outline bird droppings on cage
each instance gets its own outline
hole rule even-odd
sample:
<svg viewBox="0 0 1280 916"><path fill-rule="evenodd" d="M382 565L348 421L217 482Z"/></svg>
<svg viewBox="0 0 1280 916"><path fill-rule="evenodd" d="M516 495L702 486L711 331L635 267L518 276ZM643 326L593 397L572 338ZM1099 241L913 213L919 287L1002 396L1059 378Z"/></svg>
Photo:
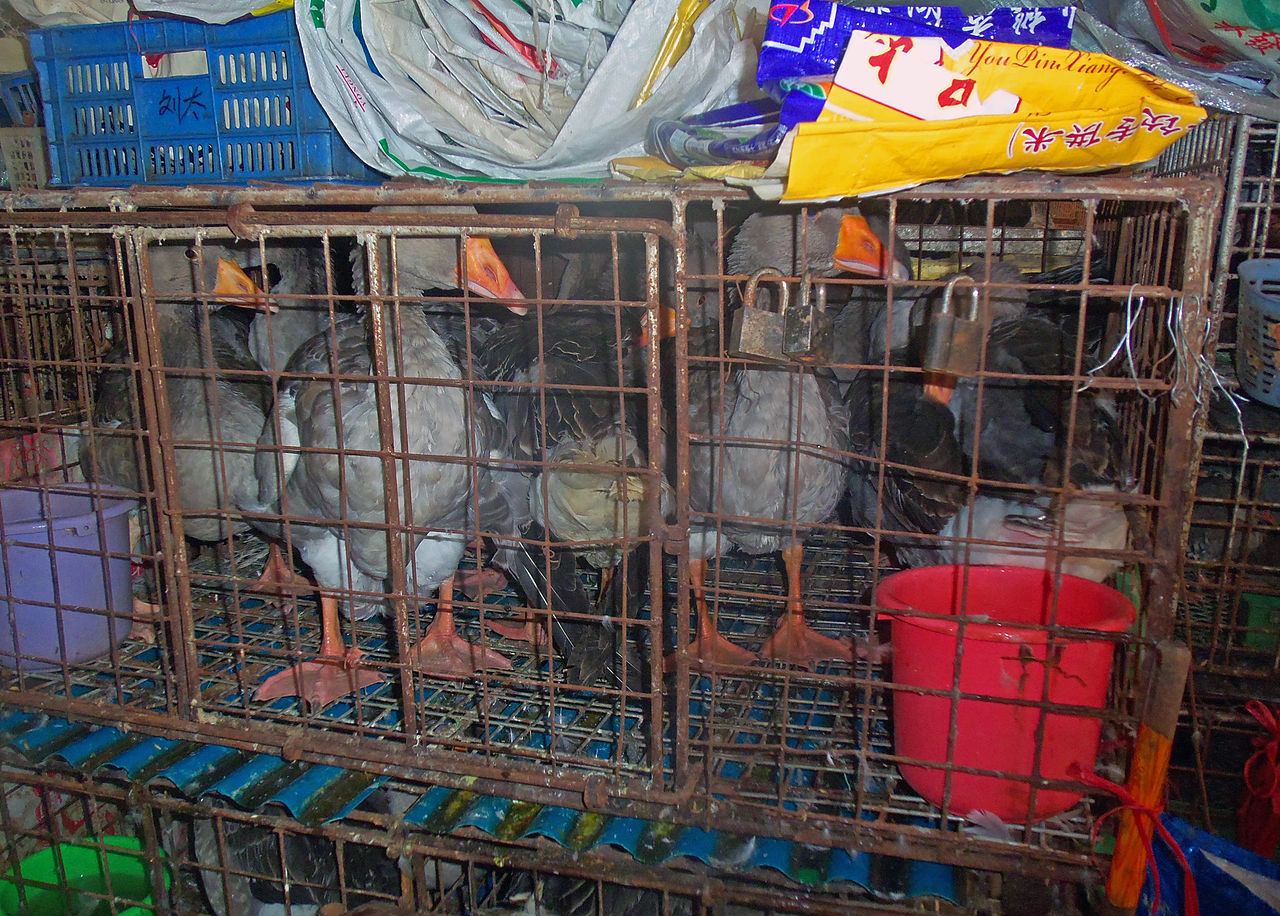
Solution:
<svg viewBox="0 0 1280 916"><path fill-rule="evenodd" d="M222 782L209 781L197 761L208 754L196 745L157 746L138 736L114 744L115 758L99 751L74 779L61 772L64 764L81 761L77 748L96 742L91 731L50 759L55 772L8 765L0 809L21 858L55 841L94 844L122 836L153 844L172 879L168 903L176 913L270 913L399 906L450 912L526 912L526 904L557 913L629 912L641 916L704 912L697 907L738 906L743 914L788 911L788 899L805 893L804 912L840 912L852 902L884 912L900 912L886 902L896 900L935 911L976 897L950 868L752 836L739 836L596 815L379 780L371 786L356 773L283 765L275 771L276 794L254 793L251 774L261 755L237 757L240 769L224 765ZM296 807L296 798L344 795L338 805ZM50 743L28 742L22 748L28 761L41 757ZM125 774L127 781L96 779L108 773ZM13 717L5 717L6 732L13 735ZM608 881L592 880L604 867Z"/></svg>
<svg viewBox="0 0 1280 916"><path fill-rule="evenodd" d="M969 810L928 804L900 777L902 764L1054 792L1071 780L1036 760L909 760L895 737L897 699L907 691L874 592L893 571L919 562L1001 560L1104 579L1139 599L1146 633L1160 633L1169 599L1194 404L1173 389L1197 384L1202 327L1206 185L996 179L837 209L760 210L732 191L605 189L579 201L566 189L476 188L471 209L449 208L444 194L245 192L233 208L61 213L71 250L98 245L109 287L95 299L113 332L99 341L76 331L80 298L53 301L74 347L50 359L15 350L0 367L63 380L61 414L13 414L9 427L78 437L88 476L100 481L106 442L126 445L121 483L143 503L138 592L160 599L159 615L108 607L154 640L131 638L91 663L33 666L21 654L4 674L16 697L163 733L279 749L291 758L369 768L432 767L452 790L480 781L517 796L605 810L671 811L678 822L728 826L767 821L811 841L966 863L1008 863L1026 851L1047 873L1089 869L1090 797L1051 819L1007 818L1015 844L953 842ZM768 362L734 356L728 336L748 275L764 267L760 309L788 288L803 350ZM1107 635L1105 652L1121 647L1107 703L1087 717L1119 735L1131 721L1141 638ZM930 362L948 343L941 301L956 275L968 322L1020 328L954 361ZM1040 685L1004 698L962 679L940 693L1055 714L1030 648L1006 680ZM896 391L932 398L944 465L914 453ZM244 387L261 396L259 435L240 435L228 403ZM839 234L858 217L878 258L861 274ZM1076 638L1050 607L1033 626L1037 646ZM822 302L840 331L830 361L813 345ZM10 231L30 245L50 232L19 208ZM903 493L942 493L950 514L921 513ZM841 349L861 322L880 329L881 344ZM175 356L165 324L180 312L187 342ZM682 320L672 341L658 334L667 305ZM179 285L160 268L173 253L190 281ZM193 459L214 486L192 494ZM1104 749L1101 765L1123 762L1124 746ZM950 613L921 607L904 613L928 621Z"/></svg>

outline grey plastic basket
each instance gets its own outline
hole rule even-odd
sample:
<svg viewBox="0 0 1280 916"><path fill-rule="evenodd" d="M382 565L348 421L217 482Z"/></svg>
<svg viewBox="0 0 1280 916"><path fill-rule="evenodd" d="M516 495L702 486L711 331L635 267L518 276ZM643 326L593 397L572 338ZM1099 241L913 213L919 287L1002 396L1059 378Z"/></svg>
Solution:
<svg viewBox="0 0 1280 916"><path fill-rule="evenodd" d="M1237 331L1236 370L1241 388L1251 397L1268 405L1280 407L1280 258L1247 259L1238 266L1240 280Z"/></svg>

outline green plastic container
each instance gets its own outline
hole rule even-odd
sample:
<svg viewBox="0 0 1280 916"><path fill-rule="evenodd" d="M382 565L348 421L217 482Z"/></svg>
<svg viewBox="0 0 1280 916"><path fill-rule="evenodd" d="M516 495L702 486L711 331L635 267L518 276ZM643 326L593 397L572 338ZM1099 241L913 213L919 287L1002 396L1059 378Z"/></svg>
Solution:
<svg viewBox="0 0 1280 916"><path fill-rule="evenodd" d="M1246 648L1272 653L1280 649L1280 596L1245 592L1242 597L1246 610L1245 617L1247 629L1244 633L1243 642Z"/></svg>
<svg viewBox="0 0 1280 916"><path fill-rule="evenodd" d="M22 902L13 870L0 879L0 916L108 916L113 913L110 900L91 897L87 893L113 895L116 901L115 916L150 916L154 913L149 865L141 853L141 843L134 838L122 836L104 836L102 848L66 843L33 854L20 861L17 871L26 897L26 906ZM169 886L171 878L167 865L163 870L165 887ZM121 852L111 851L112 846Z"/></svg>

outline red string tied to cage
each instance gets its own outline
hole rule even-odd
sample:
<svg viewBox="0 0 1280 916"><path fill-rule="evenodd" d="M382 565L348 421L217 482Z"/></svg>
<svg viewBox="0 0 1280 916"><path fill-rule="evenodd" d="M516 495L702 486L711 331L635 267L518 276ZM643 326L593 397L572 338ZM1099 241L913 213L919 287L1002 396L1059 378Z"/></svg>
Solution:
<svg viewBox="0 0 1280 916"><path fill-rule="evenodd" d="M1280 842L1280 730L1280 714L1258 700L1249 700L1244 709L1257 720L1268 734L1253 738L1253 744L1257 749L1244 765L1243 771L1245 790L1237 816L1237 841L1240 846L1267 858L1271 858Z"/></svg>
<svg viewBox="0 0 1280 916"><path fill-rule="evenodd" d="M141 45L138 39L136 31L133 27L133 22L137 19L147 18L143 16L139 16L136 10L130 7L127 17L127 21L129 24L129 36L133 41L135 48L138 52L145 60L148 66L154 69L158 69L162 60L165 56L165 52L149 54L141 54Z"/></svg>
<svg viewBox="0 0 1280 916"><path fill-rule="evenodd" d="M1161 881L1155 861L1153 838L1158 835L1169 849L1183 872L1184 916L1200 916L1198 892L1193 872L1184 852L1160 819L1164 807L1143 804L1125 787L1073 765L1071 776L1094 788L1106 791L1116 796L1122 802L1095 820L1092 833L1092 843L1095 843L1101 827L1108 818L1122 811L1128 811L1133 815L1134 825L1145 848L1147 865L1152 875L1153 901L1150 912L1160 911Z"/></svg>

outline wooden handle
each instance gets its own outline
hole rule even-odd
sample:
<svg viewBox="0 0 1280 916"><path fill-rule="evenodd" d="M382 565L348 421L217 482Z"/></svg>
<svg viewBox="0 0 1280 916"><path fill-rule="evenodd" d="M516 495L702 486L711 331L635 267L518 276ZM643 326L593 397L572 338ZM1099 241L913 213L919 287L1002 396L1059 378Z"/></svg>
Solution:
<svg viewBox="0 0 1280 916"><path fill-rule="evenodd" d="M1147 698L1141 722L1165 737L1172 739L1176 731L1185 686L1191 663L1191 652L1185 644L1175 640L1164 640L1158 644L1156 662L1147 690Z"/></svg>
<svg viewBox="0 0 1280 916"><path fill-rule="evenodd" d="M1126 787L1139 803L1148 807L1158 807L1162 802L1173 739L1191 659L1190 649L1180 642L1166 639L1158 644L1156 657L1147 686L1146 702ZM1136 910L1147 870L1146 848L1139 830L1152 831L1150 821L1141 824L1130 810L1121 811L1116 844L1106 885L1108 913L1132 913Z"/></svg>

